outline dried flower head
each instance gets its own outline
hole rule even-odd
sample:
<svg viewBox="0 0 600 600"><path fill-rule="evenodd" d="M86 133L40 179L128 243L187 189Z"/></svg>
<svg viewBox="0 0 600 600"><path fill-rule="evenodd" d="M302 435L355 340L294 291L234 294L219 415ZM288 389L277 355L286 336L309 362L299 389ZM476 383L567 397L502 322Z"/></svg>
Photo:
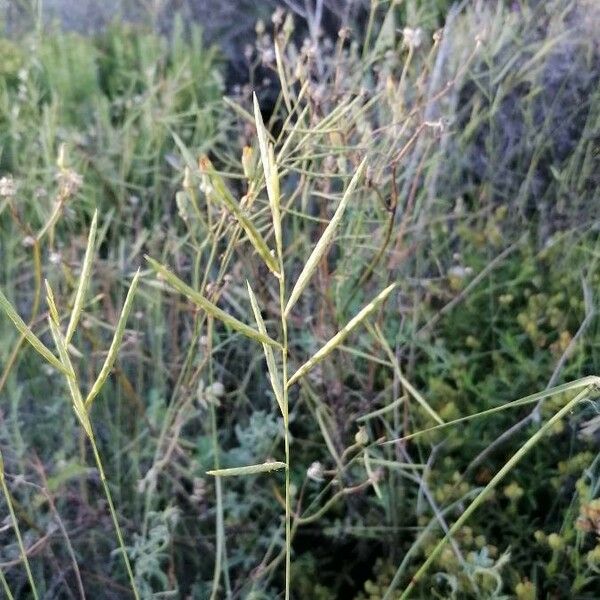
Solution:
<svg viewBox="0 0 600 600"><path fill-rule="evenodd" d="M416 49L421 46L423 38L423 33L421 28L414 28L405 27L402 32L403 34L403 41L406 46L411 49Z"/></svg>
<svg viewBox="0 0 600 600"><path fill-rule="evenodd" d="M0 197L14 197L16 190L16 186L14 180L11 175L0 178Z"/></svg>
<svg viewBox="0 0 600 600"><path fill-rule="evenodd" d="M59 192L62 197L70 197L76 194L83 184L83 177L72 169L62 169L56 174L56 179L59 185Z"/></svg>
<svg viewBox="0 0 600 600"><path fill-rule="evenodd" d="M313 481L318 482L322 482L324 478L324 473L322 464L318 461L314 461L307 470L307 477Z"/></svg>

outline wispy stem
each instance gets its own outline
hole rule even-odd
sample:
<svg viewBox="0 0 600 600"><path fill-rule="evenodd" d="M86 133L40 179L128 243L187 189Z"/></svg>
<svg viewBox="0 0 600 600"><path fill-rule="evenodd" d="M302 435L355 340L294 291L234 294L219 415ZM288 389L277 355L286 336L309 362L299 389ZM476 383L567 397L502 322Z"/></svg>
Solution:
<svg viewBox="0 0 600 600"><path fill-rule="evenodd" d="M10 493L5 478L3 468L0 474L0 483L8 506L13 527L17 538L20 551L24 565L30 585L34 600L38 600L39 597L31 571L25 547L21 536Z"/></svg>
<svg viewBox="0 0 600 600"><path fill-rule="evenodd" d="M100 477L108 503L111 516L114 525L120 548L130 582L133 594L136 600L140 600L140 596L136 585L134 576L124 542L120 526L118 522L116 511L113 502L112 497L104 471L101 459L94 439L90 437L90 441L96 463Z"/></svg>

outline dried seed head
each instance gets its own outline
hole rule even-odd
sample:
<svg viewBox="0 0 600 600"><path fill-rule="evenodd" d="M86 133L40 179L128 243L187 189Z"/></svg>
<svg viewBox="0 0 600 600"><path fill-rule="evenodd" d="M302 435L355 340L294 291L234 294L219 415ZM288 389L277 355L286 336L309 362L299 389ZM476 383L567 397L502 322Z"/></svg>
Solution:
<svg viewBox="0 0 600 600"><path fill-rule="evenodd" d="M193 490L191 498L192 501L200 505L205 499L206 493L206 487L205 480L200 478L194 478L193 483Z"/></svg>
<svg viewBox="0 0 600 600"><path fill-rule="evenodd" d="M246 178L251 179L254 177L254 152L252 146L244 146L242 153L242 161L243 171Z"/></svg>
<svg viewBox="0 0 600 600"><path fill-rule="evenodd" d="M352 31L349 27L342 27L338 32L338 36L340 40L344 40L350 38Z"/></svg>
<svg viewBox="0 0 600 600"><path fill-rule="evenodd" d="M294 29L294 21L292 16L291 13L288 13L285 19L285 21L283 25L283 31L287 38L288 37L293 33Z"/></svg>
<svg viewBox="0 0 600 600"><path fill-rule="evenodd" d="M224 395L225 391L225 388L222 382L218 381L217 381L207 388L207 393L213 394L215 398L220 398Z"/></svg>
<svg viewBox="0 0 600 600"><path fill-rule="evenodd" d="M0 178L0 197L14 197L16 190L16 186L13 177L10 175Z"/></svg>
<svg viewBox="0 0 600 600"><path fill-rule="evenodd" d="M64 168L59 171L56 176L59 186L59 193L64 197L70 197L76 194L83 184L83 177L73 170Z"/></svg>
<svg viewBox="0 0 600 600"><path fill-rule="evenodd" d="M369 436L364 426L361 426L355 435L355 441L357 445L363 446L367 445L369 441Z"/></svg>
<svg viewBox="0 0 600 600"><path fill-rule="evenodd" d="M62 142L59 147L58 155L57 160L57 165L58 167L61 171L66 169L67 167L66 152L66 145Z"/></svg>
<svg viewBox="0 0 600 600"><path fill-rule="evenodd" d="M404 27L403 32L404 44L411 49L417 49L422 43L422 28L414 28Z"/></svg>
<svg viewBox="0 0 600 600"><path fill-rule="evenodd" d="M281 25L283 22L283 18L285 13L282 7L277 7L273 14L271 18L272 23L277 27Z"/></svg>
<svg viewBox="0 0 600 600"><path fill-rule="evenodd" d="M322 464L318 461L314 461L307 470L307 477L313 481L320 482L324 480L324 473Z"/></svg>

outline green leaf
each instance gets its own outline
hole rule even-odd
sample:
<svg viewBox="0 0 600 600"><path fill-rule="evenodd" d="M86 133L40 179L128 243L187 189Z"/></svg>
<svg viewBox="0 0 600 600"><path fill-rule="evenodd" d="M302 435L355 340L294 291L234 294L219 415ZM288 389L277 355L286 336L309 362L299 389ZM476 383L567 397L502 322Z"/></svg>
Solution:
<svg viewBox="0 0 600 600"><path fill-rule="evenodd" d="M65 338L66 345L68 346L70 342L80 318L84 302L85 297L89 284L92 266L97 227L98 213L96 209L93 216L81 273L73 307Z"/></svg>
<svg viewBox="0 0 600 600"><path fill-rule="evenodd" d="M150 257L146 256L146 259L154 270L161 275L168 284L183 295L189 300L204 310L210 315L218 319L231 328L254 340L277 347L282 347L279 343L273 340L268 336L259 332L225 312L189 286L180 279L165 267Z"/></svg>
<svg viewBox="0 0 600 600"><path fill-rule="evenodd" d="M211 162L206 156L202 156L199 161L200 170L202 174L206 175L217 197L234 216L240 225L244 230L249 240L259 255L263 260L267 266L275 275L279 275L279 266L278 262L265 241L252 222L239 205L225 184L224 180L214 168Z"/></svg>
<svg viewBox="0 0 600 600"><path fill-rule="evenodd" d="M341 345L344 340L350 333L354 329L376 309L378 305L386 299L396 286L396 284L392 284L386 288L379 294L354 317L348 322L346 326L342 329L333 337L305 363L291 376L287 383L288 388L294 383L330 354L336 348Z"/></svg>
<svg viewBox="0 0 600 600"><path fill-rule="evenodd" d="M12 321L16 328L37 352L53 366L60 371L70 377L73 377L73 372L66 369L61 362L39 339L29 328L17 313L4 294L0 290L0 307L4 312L8 318Z"/></svg>
<svg viewBox="0 0 600 600"><path fill-rule="evenodd" d="M273 147L268 141L267 132L262 117L256 94L253 95L255 121L257 132L261 159L269 201L274 229L278 254L280 258L282 254L282 235L280 205L280 195L279 176L274 156Z"/></svg>
<svg viewBox="0 0 600 600"><path fill-rule="evenodd" d="M222 469L207 471L207 475L211 475L217 477L240 476L264 473L268 473L276 470L280 470L286 468L286 463L278 461L272 461L260 464L238 467Z"/></svg>
<svg viewBox="0 0 600 600"><path fill-rule="evenodd" d="M100 391L111 371L114 365L123 337L127 320L132 306L140 275L140 270L138 269L133 279L125 300L106 359L97 378L87 396L85 403L86 410L89 410L94 399Z"/></svg>
<svg viewBox="0 0 600 600"><path fill-rule="evenodd" d="M282 388L280 382L274 355L272 348L267 344L263 344L263 348L267 364L271 385L281 412L285 417ZM252 308L257 324L259 330L261 334L267 335L266 327L263 320L257 301L248 281L247 286Z"/></svg>
<svg viewBox="0 0 600 600"><path fill-rule="evenodd" d="M285 308L284 316L288 316L291 310L308 284L320 261L326 253L333 242L343 215L351 197L366 167L366 157L359 166L351 180L332 218L312 252L297 280L293 288L289 299Z"/></svg>

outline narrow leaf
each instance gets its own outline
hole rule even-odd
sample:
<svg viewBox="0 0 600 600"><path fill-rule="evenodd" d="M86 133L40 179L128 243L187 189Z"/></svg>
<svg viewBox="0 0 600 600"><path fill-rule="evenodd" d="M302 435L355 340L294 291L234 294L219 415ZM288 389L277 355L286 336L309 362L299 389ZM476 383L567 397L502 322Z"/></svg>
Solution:
<svg viewBox="0 0 600 600"><path fill-rule="evenodd" d="M85 403L86 410L89 410L94 399L97 396L109 375L114 365L122 340L125 330L127 320L132 306L140 275L140 270L138 269L132 281L125 300L106 359L97 378L87 396Z"/></svg>
<svg viewBox="0 0 600 600"><path fill-rule="evenodd" d="M53 292L47 279L44 280L46 291L46 298L49 310L50 316L56 325L59 326L60 320Z"/></svg>
<svg viewBox="0 0 600 600"><path fill-rule="evenodd" d="M287 317L303 291L309 282L320 261L328 250L334 240L338 228L341 222L342 217L352 195L365 169L366 163L366 157L360 164L349 184L332 218L312 252L297 280L293 288L289 299L285 308L284 315Z"/></svg>
<svg viewBox="0 0 600 600"><path fill-rule="evenodd" d="M273 351L271 347L267 344L263 343L263 348L267 364L271 385L275 395L278 404L282 414L285 417L283 401L283 395ZM267 335L266 327L263 320L257 301L248 281L247 286L251 304L258 328L261 334Z"/></svg>
<svg viewBox="0 0 600 600"><path fill-rule="evenodd" d="M278 256L281 262L283 259L283 248L281 218L280 203L281 202L279 176L278 169L275 161L273 145L270 144L268 150L268 157L270 173L269 180L267 187L269 198L277 250Z"/></svg>
<svg viewBox="0 0 600 600"><path fill-rule="evenodd" d="M207 176L212 187L217 197L234 216L240 225L244 230L249 240L259 255L263 260L267 266L274 274L279 275L279 265L264 239L230 192L223 179L206 156L202 156L199 161L199 165L201 173Z"/></svg>
<svg viewBox="0 0 600 600"><path fill-rule="evenodd" d="M340 345L353 329L354 329L376 309L380 303L386 299L396 286L396 284L392 284L386 288L379 294L354 317L350 320L346 326L342 329L333 337L305 363L294 373L287 383L288 388L294 383L330 354L336 348Z"/></svg>
<svg viewBox="0 0 600 600"><path fill-rule="evenodd" d="M282 236L280 206L280 197L279 176L274 156L273 146L268 141L267 131L264 125L256 93L253 98L255 122L257 133L262 164L272 217L278 253L281 258L282 251Z"/></svg>
<svg viewBox="0 0 600 600"><path fill-rule="evenodd" d="M4 294L0 290L0 307L5 313L8 318L12 321L16 328L37 352L53 366L63 373L71 377L74 373L67 371L59 359L39 340L17 313Z"/></svg>
<svg viewBox="0 0 600 600"><path fill-rule="evenodd" d="M217 477L240 476L271 472L286 468L286 463L278 461L272 461L261 464L215 470L207 471L207 475L211 475Z"/></svg>
<svg viewBox="0 0 600 600"><path fill-rule="evenodd" d="M93 216L81 273L74 303L70 319L65 337L67 347L70 342L81 315L86 292L89 284L93 259L95 241L96 237L98 213L96 209Z"/></svg>
<svg viewBox="0 0 600 600"><path fill-rule="evenodd" d="M265 181L268 182L270 173L268 155L268 139L257 97L254 92L253 99L254 117L262 163L265 176Z"/></svg>
<svg viewBox="0 0 600 600"><path fill-rule="evenodd" d="M421 406L438 424L443 424L444 422L442 418L436 413L426 400L419 392L404 376L401 371L400 366L396 358L394 353L377 324L375 324L372 328L367 324L370 330L375 332L375 337L388 355L389 359L392 364L397 377L408 392Z"/></svg>
<svg viewBox="0 0 600 600"><path fill-rule="evenodd" d="M171 135L173 138L181 153L185 163L192 173L197 173L197 166L193 156L190 151L178 135L174 131L170 131Z"/></svg>
<svg viewBox="0 0 600 600"><path fill-rule="evenodd" d="M187 298L192 302L203 309L212 316L220 320L233 329L254 340L277 347L281 347L279 343L273 340L266 335L259 332L225 312L189 286L170 271L152 258L146 256L146 259L152 268L163 277L168 284Z"/></svg>
<svg viewBox="0 0 600 600"><path fill-rule="evenodd" d="M72 401L72 405L77 417L88 436L92 438L93 434L88 414L85 408L79 387L75 376L71 377L67 377L67 381ZM51 332L61 360L66 368L74 372L72 364L69 357L65 340L58 326L49 318L48 320Z"/></svg>

